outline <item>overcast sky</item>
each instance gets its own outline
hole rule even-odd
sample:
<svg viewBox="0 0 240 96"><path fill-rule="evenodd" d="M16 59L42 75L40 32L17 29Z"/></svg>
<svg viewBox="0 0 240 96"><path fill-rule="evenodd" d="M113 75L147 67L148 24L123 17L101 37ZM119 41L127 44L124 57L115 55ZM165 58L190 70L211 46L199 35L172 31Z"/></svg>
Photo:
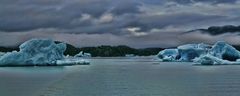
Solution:
<svg viewBox="0 0 240 96"><path fill-rule="evenodd" d="M227 33L215 35L204 34L199 32L195 32L186 34L181 34L184 32L195 29L206 28L210 26L233 25L240 25L240 0L0 0L0 46L15 46L20 44L23 42L32 38L50 38L52 39L66 42L78 47L105 45L126 45L137 48L154 47L171 47L187 43L198 43L202 42L209 43L213 43L219 40L224 40L232 44L240 44L240 41L238 33Z"/></svg>

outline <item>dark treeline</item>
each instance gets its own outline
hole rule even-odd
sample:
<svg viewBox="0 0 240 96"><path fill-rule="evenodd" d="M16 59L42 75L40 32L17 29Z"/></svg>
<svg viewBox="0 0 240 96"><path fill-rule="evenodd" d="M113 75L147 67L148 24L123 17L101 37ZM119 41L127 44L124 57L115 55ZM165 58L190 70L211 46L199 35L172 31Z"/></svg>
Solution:
<svg viewBox="0 0 240 96"><path fill-rule="evenodd" d="M0 47L0 52L6 52L19 51L19 48L17 47Z"/></svg>
<svg viewBox="0 0 240 96"><path fill-rule="evenodd" d="M139 49L129 48L131 47L120 45L122 46L106 46L92 47L88 47L80 48L80 50L84 52L91 53L93 57L99 56L102 57L112 57L125 56L127 54L133 54L139 56L146 56L159 54L157 53L163 49L161 48L153 48Z"/></svg>
<svg viewBox="0 0 240 96"><path fill-rule="evenodd" d="M67 44L67 48L64 54L67 55L73 56L77 54L82 51L88 53L92 53L90 54L94 57L114 57L125 56L127 54L133 54L139 56L147 56L159 54L157 53L162 50L164 49L160 48L149 48L141 49L137 49L122 45L118 46L111 46L105 45L107 46L90 47L77 48L69 44ZM9 47L0 47L0 52L10 52L15 50L17 51L20 49L17 47L13 48ZM60 42L55 42L58 43Z"/></svg>
<svg viewBox="0 0 240 96"><path fill-rule="evenodd" d="M159 54L157 53L162 50L164 49L160 48L152 48L138 49L132 48L124 45L116 46L109 46L107 45L95 47L87 47L77 48L69 44L67 44L67 48L64 54L67 55L73 56L77 54L82 51L88 53L89 53L94 57L114 57L125 56L127 54L133 54L139 56L147 56Z"/></svg>
<svg viewBox="0 0 240 96"><path fill-rule="evenodd" d="M160 48L149 48L141 49L137 49L122 45L118 46L106 46L108 45L103 46L93 47L89 47L77 48L73 46L68 44L67 46L67 50L65 51L65 55L67 55L67 54L71 56L73 56L77 54L82 51L88 53L92 53L90 54L94 57L114 57L125 56L127 54L133 54L139 56L146 56L159 54L157 53L162 50L164 49Z"/></svg>

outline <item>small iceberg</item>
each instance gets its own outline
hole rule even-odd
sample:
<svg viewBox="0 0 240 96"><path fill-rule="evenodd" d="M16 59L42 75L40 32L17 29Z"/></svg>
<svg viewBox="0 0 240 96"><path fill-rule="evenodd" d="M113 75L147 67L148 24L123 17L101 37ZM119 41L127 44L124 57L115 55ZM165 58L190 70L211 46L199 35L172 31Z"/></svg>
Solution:
<svg viewBox="0 0 240 96"><path fill-rule="evenodd" d="M74 57L92 57L92 56L90 53L86 53L82 51L81 52L75 55Z"/></svg>
<svg viewBox="0 0 240 96"><path fill-rule="evenodd" d="M85 63L81 60L74 60L76 61L70 60L66 60L64 53L66 49L66 44L64 43L60 43L56 44L53 40L45 39L34 39L27 41L20 45L20 51L15 51L6 53L0 57L0 66L48 66L65 65L74 63L78 64Z"/></svg>
<svg viewBox="0 0 240 96"><path fill-rule="evenodd" d="M227 64L240 64L240 52L230 45L223 41L219 41L212 46L211 45L200 43L202 44L188 44L180 46L175 49L166 49L159 52L157 56L160 60L160 61L175 62L194 62L198 64L207 65L215 65L220 64L218 65Z"/></svg>
<svg viewBox="0 0 240 96"><path fill-rule="evenodd" d="M133 54L125 54L125 57L135 57L135 55Z"/></svg>
<svg viewBox="0 0 240 96"><path fill-rule="evenodd" d="M91 63L89 61L82 59L64 59L62 60L57 60L56 63L58 66L73 65L88 65Z"/></svg>
<svg viewBox="0 0 240 96"><path fill-rule="evenodd" d="M160 58L161 61L166 61L166 62L178 60L179 56L178 58L179 54L177 49L166 49L164 50L159 52L157 56L159 58Z"/></svg>

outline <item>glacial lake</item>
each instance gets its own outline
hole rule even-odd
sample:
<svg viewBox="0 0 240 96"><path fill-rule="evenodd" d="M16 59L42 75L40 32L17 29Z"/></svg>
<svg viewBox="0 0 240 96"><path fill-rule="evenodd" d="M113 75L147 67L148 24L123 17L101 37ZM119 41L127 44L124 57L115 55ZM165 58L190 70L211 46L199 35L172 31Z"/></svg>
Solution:
<svg viewBox="0 0 240 96"><path fill-rule="evenodd" d="M90 65L86 65L51 67L0 67L0 96L240 96L240 66L236 65L210 66L193 66L192 63L181 63L177 62L173 63L169 62L157 62L149 58L140 57L138 58L98 58L88 59L91 63Z"/></svg>

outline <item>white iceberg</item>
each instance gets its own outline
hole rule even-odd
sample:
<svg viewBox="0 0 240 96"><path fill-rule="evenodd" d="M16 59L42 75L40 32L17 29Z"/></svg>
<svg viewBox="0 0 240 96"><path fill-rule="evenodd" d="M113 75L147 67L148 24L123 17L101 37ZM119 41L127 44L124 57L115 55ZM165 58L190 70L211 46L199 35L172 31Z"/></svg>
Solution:
<svg viewBox="0 0 240 96"><path fill-rule="evenodd" d="M82 59L64 59L62 60L57 60L56 63L58 66L71 65L88 65L91 63L89 61Z"/></svg>
<svg viewBox="0 0 240 96"><path fill-rule="evenodd" d="M194 61L195 63L199 63L204 65L208 65L225 64L240 64L240 52L230 45L225 42L221 41L218 42L212 46L206 44L200 43L202 44L188 44L177 47L177 49L166 49L162 51L161 50L157 56L160 60L165 61L177 61L182 62L187 61L191 62Z"/></svg>
<svg viewBox="0 0 240 96"><path fill-rule="evenodd" d="M44 66L48 65L52 66L53 65L57 65L59 61L57 60L65 60L64 52L66 49L66 44L62 43L60 43L56 44L53 40L45 39L34 39L27 41L20 45L20 51L16 52L18 51L9 52L0 57L0 66L36 66L36 65L40 66ZM76 62L78 61L73 61ZM61 63L62 65L62 62Z"/></svg>
<svg viewBox="0 0 240 96"><path fill-rule="evenodd" d="M82 51L81 52L75 55L74 57L91 57L91 54L90 53L86 53Z"/></svg>

